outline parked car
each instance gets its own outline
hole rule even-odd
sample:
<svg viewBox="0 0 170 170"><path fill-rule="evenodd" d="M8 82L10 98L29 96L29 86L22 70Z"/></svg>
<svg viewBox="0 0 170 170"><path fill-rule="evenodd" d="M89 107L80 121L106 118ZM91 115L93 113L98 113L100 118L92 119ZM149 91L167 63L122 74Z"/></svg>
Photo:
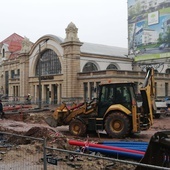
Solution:
<svg viewBox="0 0 170 170"><path fill-rule="evenodd" d="M164 43L159 46L159 50L164 50L162 49L166 48L170 47L170 44L168 43Z"/></svg>
<svg viewBox="0 0 170 170"><path fill-rule="evenodd" d="M8 95L3 95L2 94L1 99L8 99Z"/></svg>
<svg viewBox="0 0 170 170"><path fill-rule="evenodd" d="M166 97L164 100L166 103L169 108L170 106L170 97Z"/></svg>
<svg viewBox="0 0 170 170"><path fill-rule="evenodd" d="M159 118L162 114L162 116L166 116L167 114L168 109L167 105L165 101L155 100L156 106L157 107L157 111L155 115L154 114L155 118Z"/></svg>
<svg viewBox="0 0 170 170"><path fill-rule="evenodd" d="M156 108L157 108L156 112L154 114L154 118L160 118L161 114L163 116L166 116L168 110L167 103L166 102L161 100L155 99ZM141 94L137 94L137 102L139 108L140 106L141 108L142 104Z"/></svg>
<svg viewBox="0 0 170 170"><path fill-rule="evenodd" d="M165 47L166 43L164 43L159 46L159 50L163 50Z"/></svg>

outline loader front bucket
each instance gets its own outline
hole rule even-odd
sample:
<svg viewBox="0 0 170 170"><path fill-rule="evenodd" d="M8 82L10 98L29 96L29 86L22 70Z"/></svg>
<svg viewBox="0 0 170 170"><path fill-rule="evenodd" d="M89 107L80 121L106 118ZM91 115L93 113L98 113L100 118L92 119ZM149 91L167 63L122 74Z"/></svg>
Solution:
<svg viewBox="0 0 170 170"><path fill-rule="evenodd" d="M158 166L165 167L170 167L170 131L161 131L156 133L152 136L150 141L146 152L140 163L141 163ZM139 166L134 170L153 170L154 168Z"/></svg>
<svg viewBox="0 0 170 170"><path fill-rule="evenodd" d="M57 108L53 113L53 114L46 118L45 117L45 121L49 126L53 127L57 127L58 126L59 114L60 108Z"/></svg>
<svg viewBox="0 0 170 170"><path fill-rule="evenodd" d="M56 127L59 126L64 125L64 119L69 113L69 112L68 108L67 108L65 103L61 103L63 104L59 107L57 108L56 109L53 113L53 114L46 118L45 121L48 125L52 127Z"/></svg>
<svg viewBox="0 0 170 170"><path fill-rule="evenodd" d="M58 123L57 120L52 117L47 117L45 120L45 121L49 126L53 127L57 127Z"/></svg>

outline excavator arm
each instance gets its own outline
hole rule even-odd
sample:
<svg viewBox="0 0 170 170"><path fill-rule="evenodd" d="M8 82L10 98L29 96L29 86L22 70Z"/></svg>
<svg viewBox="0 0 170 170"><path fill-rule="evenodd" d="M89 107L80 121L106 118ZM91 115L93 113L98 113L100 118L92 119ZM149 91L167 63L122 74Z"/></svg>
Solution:
<svg viewBox="0 0 170 170"><path fill-rule="evenodd" d="M55 127L64 125L68 125L71 121L74 118L80 115L85 115L93 113L96 109L96 104L93 100L89 103L85 102L83 103L77 104L79 105L74 104L69 108L64 102L60 107L56 108L56 109L52 115L52 116L46 118L45 120L48 125L52 127Z"/></svg>
<svg viewBox="0 0 170 170"><path fill-rule="evenodd" d="M153 124L153 115L154 111L156 111L155 95L155 91L154 74L154 70L153 68L149 68L148 67L147 72L143 85L140 90L142 99L142 106L141 113L142 111L141 115L143 120L143 124L148 124L148 123L150 124L149 127Z"/></svg>

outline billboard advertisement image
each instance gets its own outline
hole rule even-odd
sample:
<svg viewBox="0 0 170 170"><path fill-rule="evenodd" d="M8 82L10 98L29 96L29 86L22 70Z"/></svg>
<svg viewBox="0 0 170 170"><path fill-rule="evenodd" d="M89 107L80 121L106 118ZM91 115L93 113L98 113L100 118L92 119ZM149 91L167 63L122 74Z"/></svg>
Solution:
<svg viewBox="0 0 170 170"><path fill-rule="evenodd" d="M170 57L170 0L128 0L128 45L129 55L134 55L135 57L135 61L146 60L164 58Z"/></svg>

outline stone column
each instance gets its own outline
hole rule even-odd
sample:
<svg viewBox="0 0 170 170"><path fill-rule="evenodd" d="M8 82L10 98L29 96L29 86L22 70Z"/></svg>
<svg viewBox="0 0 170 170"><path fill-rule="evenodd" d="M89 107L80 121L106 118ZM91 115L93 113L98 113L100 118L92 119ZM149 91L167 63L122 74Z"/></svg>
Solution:
<svg viewBox="0 0 170 170"><path fill-rule="evenodd" d="M35 102L36 102L36 95L37 89L37 85L33 85L33 87L34 91L33 89L32 101Z"/></svg>
<svg viewBox="0 0 170 170"><path fill-rule="evenodd" d="M57 87L57 102L58 100L57 104L60 104L61 102L61 96L62 98L61 94L62 88L62 84L58 84Z"/></svg>
<svg viewBox="0 0 170 170"><path fill-rule="evenodd" d="M41 90L42 94L42 100L41 103L42 101L42 105L45 100L45 91L44 84L42 84L42 92Z"/></svg>
<svg viewBox="0 0 170 170"><path fill-rule="evenodd" d="M21 56L20 59L20 88L21 86L20 91L21 96L26 96L28 94L29 90L29 80L28 82L29 76L29 60L28 58L30 57L26 56Z"/></svg>
<svg viewBox="0 0 170 170"><path fill-rule="evenodd" d="M90 92L91 94L90 89L91 91L90 87L90 83L89 81L87 87L88 85L88 100L92 100L90 98Z"/></svg>
<svg viewBox="0 0 170 170"><path fill-rule="evenodd" d="M64 53L63 60L63 66L62 68L63 72L63 76L64 80L62 85L62 97L71 98L79 97L78 94L79 94L79 90L77 77L77 73L80 72L80 47L81 47L83 43L81 43L77 37L77 33L78 29L76 27L73 23L70 23L66 29L66 37L63 43L61 43L61 45L63 48Z"/></svg>

